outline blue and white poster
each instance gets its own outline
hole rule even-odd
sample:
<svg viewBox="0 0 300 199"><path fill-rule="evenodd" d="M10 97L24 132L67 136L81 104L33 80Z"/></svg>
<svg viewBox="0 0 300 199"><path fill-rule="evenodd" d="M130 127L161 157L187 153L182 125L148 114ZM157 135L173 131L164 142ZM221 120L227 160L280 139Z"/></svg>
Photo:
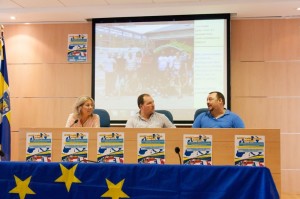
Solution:
<svg viewBox="0 0 300 199"><path fill-rule="evenodd" d="M244 166L265 166L265 136L255 135L236 135L235 138L235 165Z"/></svg>
<svg viewBox="0 0 300 199"><path fill-rule="evenodd" d="M122 132L99 132L97 138L97 162L104 163L123 163L124 161L124 133Z"/></svg>
<svg viewBox="0 0 300 199"><path fill-rule="evenodd" d="M80 162L87 161L88 159L88 133L86 132L63 132L62 137L62 161L67 162Z"/></svg>
<svg viewBox="0 0 300 199"><path fill-rule="evenodd" d="M39 162L51 162L52 154L52 133L50 132L27 132L26 135L26 161Z"/></svg>
<svg viewBox="0 0 300 199"><path fill-rule="evenodd" d="M163 133L139 133L137 138L138 144L137 142L138 150L137 148L138 154L138 163L141 164L165 164L165 134Z"/></svg>
<svg viewBox="0 0 300 199"><path fill-rule="evenodd" d="M184 134L183 143L184 150L183 159L183 164L190 165L212 165L212 135L202 135L188 134Z"/></svg>
<svg viewBox="0 0 300 199"><path fill-rule="evenodd" d="M86 34L69 34L68 37L68 62L86 62L87 60L87 39L88 35Z"/></svg>

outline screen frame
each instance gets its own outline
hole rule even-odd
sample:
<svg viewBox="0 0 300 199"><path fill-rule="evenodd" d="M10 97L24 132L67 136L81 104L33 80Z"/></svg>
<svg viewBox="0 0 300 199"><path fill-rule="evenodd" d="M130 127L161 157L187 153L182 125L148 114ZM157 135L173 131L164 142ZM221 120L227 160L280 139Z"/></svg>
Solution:
<svg viewBox="0 0 300 199"><path fill-rule="evenodd" d="M173 15L151 16L124 17L100 18L93 18L92 21L92 77L91 88L92 98L95 99L95 47L96 39L95 41L96 34L95 36L95 31L96 24L101 23L117 23L140 22L145 22L168 21L176 21L193 20L197 20L206 19L204 20L222 19L226 20L226 51L227 63L226 61L227 67L227 91L225 96L226 102L226 106L230 111L231 105L231 74L230 70L231 62L231 55L230 46L231 42L230 38L231 16L229 13L223 13L221 14L203 14L181 15ZM193 120L174 120L174 125L191 125L193 122ZM127 120L111 120L110 123L114 125L124 125Z"/></svg>

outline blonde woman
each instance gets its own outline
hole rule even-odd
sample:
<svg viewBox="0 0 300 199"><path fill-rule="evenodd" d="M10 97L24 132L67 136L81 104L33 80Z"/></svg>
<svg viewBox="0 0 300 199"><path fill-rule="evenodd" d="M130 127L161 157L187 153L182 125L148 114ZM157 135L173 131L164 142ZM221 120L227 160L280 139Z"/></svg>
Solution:
<svg viewBox="0 0 300 199"><path fill-rule="evenodd" d="M66 127L96 127L96 128L100 127L100 120L99 115L93 113L95 105L94 101L91 97L87 96L82 96L77 99L77 100L74 105L74 112L69 115L66 125Z"/></svg>

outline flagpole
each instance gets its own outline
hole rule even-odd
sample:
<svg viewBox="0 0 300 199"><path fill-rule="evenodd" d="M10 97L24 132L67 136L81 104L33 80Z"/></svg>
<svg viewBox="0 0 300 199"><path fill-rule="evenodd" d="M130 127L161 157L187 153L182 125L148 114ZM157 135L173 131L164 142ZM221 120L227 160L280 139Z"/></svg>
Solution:
<svg viewBox="0 0 300 199"><path fill-rule="evenodd" d="M1 33L0 38L4 37L3 36L4 31L4 27L1 23L0 27L0 31Z"/></svg>

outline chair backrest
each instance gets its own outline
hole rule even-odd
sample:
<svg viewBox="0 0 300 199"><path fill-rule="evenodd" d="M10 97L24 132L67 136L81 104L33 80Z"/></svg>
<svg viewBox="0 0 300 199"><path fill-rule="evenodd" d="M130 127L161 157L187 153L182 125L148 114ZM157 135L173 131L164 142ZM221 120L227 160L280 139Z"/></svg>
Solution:
<svg viewBox="0 0 300 199"><path fill-rule="evenodd" d="M173 116L171 112L167 110L156 110L154 111L162 114L164 114L173 124Z"/></svg>
<svg viewBox="0 0 300 199"><path fill-rule="evenodd" d="M208 110L208 108L199 108L201 109L197 109L194 114L194 121L196 119L198 115L204 112L207 112Z"/></svg>
<svg viewBox="0 0 300 199"><path fill-rule="evenodd" d="M110 127L110 116L108 112L106 110L102 109L95 109L94 112L95 113L99 115L100 117L100 127Z"/></svg>

